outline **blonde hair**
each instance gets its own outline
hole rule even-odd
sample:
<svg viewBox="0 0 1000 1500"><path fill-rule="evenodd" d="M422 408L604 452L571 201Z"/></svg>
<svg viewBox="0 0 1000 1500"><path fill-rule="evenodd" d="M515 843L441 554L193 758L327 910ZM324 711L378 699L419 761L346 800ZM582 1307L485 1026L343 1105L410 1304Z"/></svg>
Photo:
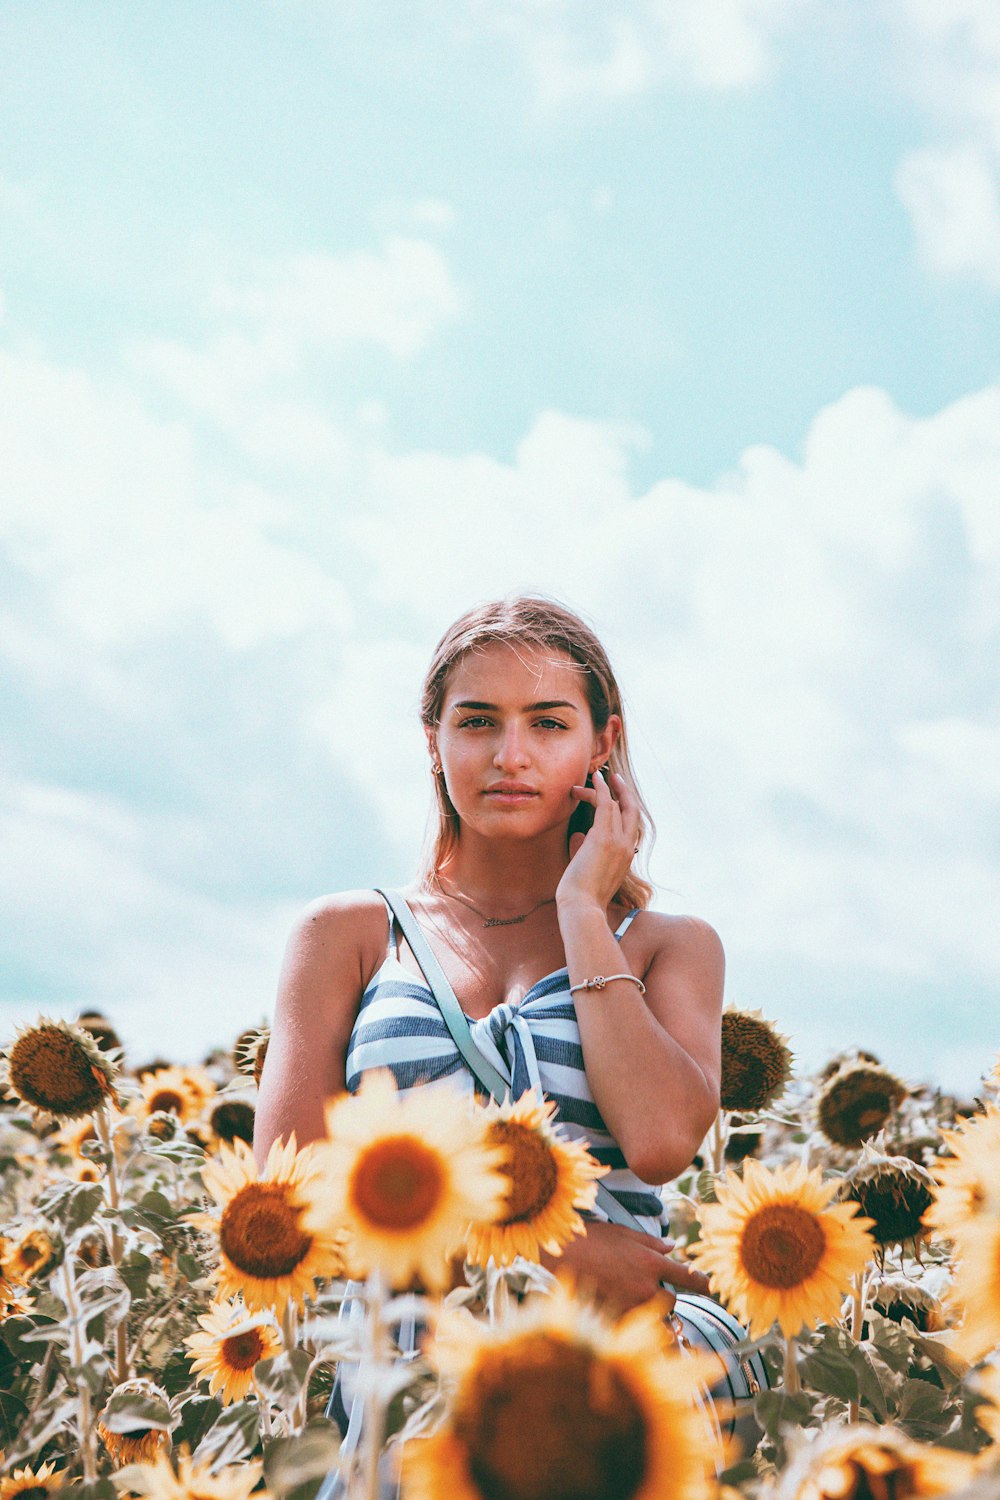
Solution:
<svg viewBox="0 0 1000 1500"><path fill-rule="evenodd" d="M422 688L420 707L421 720L428 729L438 728L449 674L466 653L498 643L554 649L567 654L585 678L586 695L595 732L603 730L612 714L621 717L621 732L608 758L608 766L624 778L638 802L640 813L639 850L655 836L654 824L638 786L629 755L621 694L605 650L593 630L576 614L557 601L543 595L517 594L473 607L453 623L437 644ZM419 878L425 882L446 861L458 843L461 822L445 788L443 776L434 776L434 796L420 862ZM631 907L647 908L654 888L632 867L616 894L615 902ZM580 803L571 816L567 837L590 828L594 816L588 803Z"/></svg>

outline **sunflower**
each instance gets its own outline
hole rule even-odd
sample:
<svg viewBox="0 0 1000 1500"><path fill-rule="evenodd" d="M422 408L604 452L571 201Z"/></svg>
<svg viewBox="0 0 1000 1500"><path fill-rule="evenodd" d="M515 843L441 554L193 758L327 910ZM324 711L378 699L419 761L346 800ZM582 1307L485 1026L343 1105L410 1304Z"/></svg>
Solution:
<svg viewBox="0 0 1000 1500"><path fill-rule="evenodd" d="M466 1314L444 1312L429 1357L455 1388L446 1422L430 1437L414 1439L405 1450L403 1473L406 1500L554 1500L708 1500L708 1475L717 1454L694 1395L705 1372L702 1361L674 1354L657 1301L640 1306L613 1324L581 1304L560 1283L552 1294L491 1330Z"/></svg>
<svg viewBox="0 0 1000 1500"><path fill-rule="evenodd" d="M899 1324L906 1317L920 1333L936 1333L944 1329L947 1323L942 1302L922 1285L904 1276L884 1277L876 1286L871 1303L883 1316Z"/></svg>
<svg viewBox="0 0 1000 1500"><path fill-rule="evenodd" d="M839 1186L835 1180L824 1183L819 1170L808 1171L800 1161L771 1172L750 1157L745 1161L743 1181L733 1177L716 1182L717 1203L698 1207L702 1238L688 1252L710 1276L713 1288L755 1335L768 1332L777 1319L785 1336L795 1336L803 1326L837 1318L851 1277L866 1265L874 1247L866 1219L858 1217L854 1203L830 1203Z"/></svg>
<svg viewBox="0 0 1000 1500"><path fill-rule="evenodd" d="M141 1079L142 1097L134 1102L133 1111L138 1118L145 1120L157 1113L171 1113L184 1125L197 1117L201 1110L203 1100L200 1092L191 1086L189 1071L171 1066L144 1073Z"/></svg>
<svg viewBox="0 0 1000 1500"><path fill-rule="evenodd" d="M17 1241L5 1248L3 1265L4 1273L11 1282L24 1284L50 1264L55 1254L55 1244L45 1228L34 1228L25 1233Z"/></svg>
<svg viewBox="0 0 1000 1500"><path fill-rule="evenodd" d="M497 1169L505 1152L486 1142L482 1112L474 1114L467 1100L448 1087L425 1086L405 1096L398 1094L390 1072L366 1072L358 1093L334 1100L326 1106L327 1141L319 1143L316 1150L325 1170L324 1194L328 1200L316 1222L336 1221L348 1232L346 1255L351 1273L363 1277L377 1267L395 1288L409 1286L416 1276L434 1290L445 1285L451 1274L450 1256L463 1245L471 1223L484 1223L501 1208L508 1182Z"/></svg>
<svg viewBox="0 0 1000 1500"><path fill-rule="evenodd" d="M819 1127L833 1144L846 1147L856 1147L879 1132L908 1093L906 1085L887 1069L867 1062L861 1062L841 1068L829 1079L815 1101Z"/></svg>
<svg viewBox="0 0 1000 1500"><path fill-rule="evenodd" d="M1000 1216L992 1220L983 1219L964 1227L955 1242L957 1258L953 1283L949 1299L964 1310L965 1317L956 1342L960 1353L971 1360L976 1360L1000 1344Z"/></svg>
<svg viewBox="0 0 1000 1500"><path fill-rule="evenodd" d="M109 1424L115 1420L111 1410L118 1396L137 1395L161 1406L166 1416L169 1412L169 1402L166 1392L149 1379L139 1377L123 1382L116 1386L97 1422L97 1431L106 1450L116 1465L140 1463L152 1458L170 1443L169 1431L160 1426L130 1425L126 1431L117 1431Z"/></svg>
<svg viewBox="0 0 1000 1500"><path fill-rule="evenodd" d="M3 1080L16 1097L40 1112L61 1119L73 1119L92 1113L109 1101L117 1103L114 1085L119 1073L118 1064L103 1052L90 1034L80 1026L41 1017L35 1025L19 1028L14 1039L2 1055L5 1064Z"/></svg>
<svg viewBox="0 0 1000 1500"><path fill-rule="evenodd" d="M253 1105L244 1100L229 1097L220 1099L211 1111L209 1122L215 1141L223 1141L230 1145L237 1137L252 1145L255 1119L255 1110Z"/></svg>
<svg viewBox="0 0 1000 1500"><path fill-rule="evenodd" d="M58 1493L62 1485L64 1471L55 1469L54 1462L43 1463L36 1469L25 1467L13 1470L5 1477L0 1478L0 1500L16 1500L16 1496L23 1500L47 1500Z"/></svg>
<svg viewBox="0 0 1000 1500"><path fill-rule="evenodd" d="M79 1120L68 1122L54 1135L53 1140L61 1154L67 1155L77 1160L91 1160L83 1155L82 1147L85 1143L99 1139L93 1119L88 1117Z"/></svg>
<svg viewBox="0 0 1000 1500"><path fill-rule="evenodd" d="M721 1041L721 1108L730 1111L760 1111L773 1101L783 1089L790 1075L792 1058L786 1039L759 1011L746 1011L730 1006L723 1011Z"/></svg>
<svg viewBox="0 0 1000 1500"><path fill-rule="evenodd" d="M222 1296L241 1295L250 1312L273 1308L279 1316L289 1299L301 1308L304 1298L313 1292L315 1279L339 1275L343 1267L338 1231L323 1222L310 1222L319 1206L318 1195L327 1185L319 1181L312 1147L297 1151L294 1133L284 1145L279 1138L272 1145L262 1174L257 1173L251 1148L239 1138L202 1166L201 1175L206 1187L222 1210L221 1217L214 1214L192 1214L189 1219L219 1236L220 1265L213 1273Z"/></svg>
<svg viewBox="0 0 1000 1500"><path fill-rule="evenodd" d="M152 1500L247 1500L253 1491L255 1500L271 1500L266 1490L253 1490L261 1477L262 1465L260 1460L248 1459L212 1472L211 1461L200 1462L192 1458L186 1445L182 1445L178 1453L176 1470L168 1454L162 1450L156 1454L154 1462L138 1463L129 1473L129 1491Z"/></svg>
<svg viewBox="0 0 1000 1500"><path fill-rule="evenodd" d="M242 1032L234 1047L233 1058L236 1066L241 1073L253 1077L255 1084L259 1087L270 1038L270 1030L266 1025Z"/></svg>
<svg viewBox="0 0 1000 1500"><path fill-rule="evenodd" d="M933 1161L930 1168L935 1184L934 1201L923 1217L925 1224L950 1239L960 1235L965 1226L979 1219L1000 1216L1000 1176L996 1164L1000 1156L1000 1108L990 1103L983 1113L970 1116L954 1130L944 1130L941 1137L951 1154Z"/></svg>
<svg viewBox="0 0 1000 1500"><path fill-rule="evenodd" d="M77 1025L89 1032L102 1051L121 1054L123 1049L119 1036L112 1024L100 1012L91 1010L81 1013L77 1020Z"/></svg>
<svg viewBox="0 0 1000 1500"><path fill-rule="evenodd" d="M884 1156L866 1144L859 1161L844 1177L840 1191L843 1199L859 1204L860 1212L872 1221L871 1233L880 1251L891 1245L915 1245L927 1233L921 1219L933 1200L933 1180L928 1171L906 1157Z"/></svg>
<svg viewBox="0 0 1000 1500"><path fill-rule="evenodd" d="M594 1160L581 1143L567 1139L551 1121L557 1107L554 1100L541 1101L529 1090L515 1103L505 1100L501 1106L492 1101L484 1109L487 1142L504 1149L503 1171L509 1185L501 1217L494 1222L476 1223L469 1233L467 1254L470 1261L484 1266L491 1256L498 1266L511 1264L518 1255L537 1262L543 1249L557 1256L574 1236L586 1233L586 1226L577 1209L591 1210L596 1198L596 1179L609 1170Z"/></svg>
<svg viewBox="0 0 1000 1500"><path fill-rule="evenodd" d="M780 1500L914 1500L947 1495L969 1483L977 1471L974 1455L915 1442L891 1426L856 1425L846 1428L838 1427L807 1444L785 1472L778 1490Z"/></svg>
<svg viewBox="0 0 1000 1500"><path fill-rule="evenodd" d="M253 1383L254 1369L258 1361L276 1355L280 1348L280 1339L271 1315L267 1313L250 1314L240 1300L231 1300L225 1304L218 1304L197 1319L204 1332L191 1334L184 1340L192 1352L191 1368L194 1373L210 1376L210 1395L219 1394L224 1405L245 1398Z"/></svg>

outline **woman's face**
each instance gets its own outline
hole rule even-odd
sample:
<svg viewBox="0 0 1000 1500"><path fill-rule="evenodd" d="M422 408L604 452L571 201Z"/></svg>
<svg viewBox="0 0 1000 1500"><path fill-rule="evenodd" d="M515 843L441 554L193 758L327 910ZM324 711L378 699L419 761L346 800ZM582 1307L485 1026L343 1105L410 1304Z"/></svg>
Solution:
<svg viewBox="0 0 1000 1500"><path fill-rule="evenodd" d="M428 732L429 747L443 767L447 792L463 824L487 836L528 837L567 822L578 803L569 793L574 785L583 785L592 769L605 763L620 730L620 720L613 715L603 731L595 733L581 673L566 654L555 649L496 643L461 657L448 677L438 730Z"/></svg>

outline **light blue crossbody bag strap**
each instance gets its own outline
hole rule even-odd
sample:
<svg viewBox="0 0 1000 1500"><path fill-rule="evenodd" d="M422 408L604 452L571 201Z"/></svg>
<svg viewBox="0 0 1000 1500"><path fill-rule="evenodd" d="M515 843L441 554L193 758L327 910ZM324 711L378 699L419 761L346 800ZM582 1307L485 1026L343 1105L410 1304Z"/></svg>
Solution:
<svg viewBox="0 0 1000 1500"><path fill-rule="evenodd" d="M455 993L425 938L402 894L396 890L376 888L391 908L402 932L430 987L449 1031L458 1049L477 1081L484 1086L494 1099L501 1103L509 1091L509 1084L476 1046L465 1015ZM642 1230L641 1226L632 1214L626 1210L602 1183L597 1183L597 1203L610 1221L625 1227Z"/></svg>

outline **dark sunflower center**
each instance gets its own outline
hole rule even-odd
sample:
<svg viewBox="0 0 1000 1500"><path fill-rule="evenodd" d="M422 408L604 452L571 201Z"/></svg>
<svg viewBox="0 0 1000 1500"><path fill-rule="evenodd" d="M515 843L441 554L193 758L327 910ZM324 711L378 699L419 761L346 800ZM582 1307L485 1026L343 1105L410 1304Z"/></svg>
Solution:
<svg viewBox="0 0 1000 1500"><path fill-rule="evenodd" d="M223 1252L235 1267L246 1274L264 1280L289 1276L307 1255L313 1238L301 1229L299 1223L301 1207L291 1202L287 1183L249 1183L231 1199L223 1213L220 1225L220 1245Z"/></svg>
<svg viewBox="0 0 1000 1500"><path fill-rule="evenodd" d="M47 1500L49 1492L45 1485L31 1485L17 1490L17 1500Z"/></svg>
<svg viewBox="0 0 1000 1500"><path fill-rule="evenodd" d="M490 1126L490 1140L507 1148L508 1156L502 1169L510 1181L506 1215L497 1222L502 1226L534 1219L549 1204L557 1185L557 1167L550 1147L538 1131L515 1121L497 1120Z"/></svg>
<svg viewBox="0 0 1000 1500"><path fill-rule="evenodd" d="M413 1136L401 1135L380 1140L365 1150L355 1170L351 1187L351 1195L359 1215L378 1228L391 1231L412 1229L426 1222L439 1204L445 1185L439 1156Z"/></svg>
<svg viewBox="0 0 1000 1500"><path fill-rule="evenodd" d="M859 1203L862 1214L875 1221L871 1232L876 1242L881 1245L901 1243L922 1233L922 1217L933 1201L932 1194L923 1182L909 1178L900 1173L887 1173L875 1179L856 1184L851 1193L852 1200Z"/></svg>
<svg viewBox="0 0 1000 1500"><path fill-rule="evenodd" d="M34 1265L43 1257L44 1251L39 1247L33 1244L29 1244L21 1247L19 1253L19 1257L21 1261L26 1267L30 1267Z"/></svg>
<svg viewBox="0 0 1000 1500"><path fill-rule="evenodd" d="M232 1370L245 1371L252 1368L260 1359L264 1350L264 1342L258 1329L254 1328L243 1333L226 1338L222 1343L222 1356L227 1367Z"/></svg>
<svg viewBox="0 0 1000 1500"><path fill-rule="evenodd" d="M757 1110L765 1106L784 1079L786 1066L784 1049L767 1027L747 1016L723 1016L720 1103L727 1110Z"/></svg>
<svg viewBox="0 0 1000 1500"><path fill-rule="evenodd" d="M884 1469L881 1464L872 1472L861 1459L852 1459L849 1464L850 1480L839 1493L837 1500L842 1496L849 1496L851 1500L914 1500L924 1489L919 1483L910 1464L900 1460L881 1447L878 1455L890 1465Z"/></svg>
<svg viewBox="0 0 1000 1500"><path fill-rule="evenodd" d="M255 1112L253 1106L243 1101L235 1100L226 1100L216 1106L211 1115L212 1128L221 1139L228 1142L238 1138L252 1144L253 1139Z"/></svg>
<svg viewBox="0 0 1000 1500"><path fill-rule="evenodd" d="M647 1430L643 1412L618 1369L585 1347L569 1344L539 1332L485 1354L457 1404L454 1417L456 1435L468 1453L469 1470L479 1494L486 1500L628 1500L640 1490L647 1466Z"/></svg>
<svg viewBox="0 0 1000 1500"><path fill-rule="evenodd" d="M747 1220L740 1243L740 1258L747 1275L756 1282L769 1288L786 1289L800 1285L812 1275L822 1259L826 1242L822 1227L814 1214L794 1204L771 1204L757 1211Z"/></svg>
<svg viewBox="0 0 1000 1500"><path fill-rule="evenodd" d="M149 1112L168 1112L179 1116L183 1112L184 1104L183 1097L176 1091L169 1088L160 1088L149 1098Z"/></svg>
<svg viewBox="0 0 1000 1500"><path fill-rule="evenodd" d="M901 1323L904 1318L909 1319L920 1332L928 1332L930 1318L927 1309L917 1304L911 1304L901 1299L897 1298L884 1302L876 1300L874 1305L886 1317L896 1323Z"/></svg>
<svg viewBox="0 0 1000 1500"><path fill-rule="evenodd" d="M93 1063L86 1049L78 1040L55 1027L38 1027L20 1036L13 1045L9 1058L10 1081L17 1094L28 1103L57 1114L66 1112L81 1113L101 1106L108 1088L106 1077Z"/></svg>

